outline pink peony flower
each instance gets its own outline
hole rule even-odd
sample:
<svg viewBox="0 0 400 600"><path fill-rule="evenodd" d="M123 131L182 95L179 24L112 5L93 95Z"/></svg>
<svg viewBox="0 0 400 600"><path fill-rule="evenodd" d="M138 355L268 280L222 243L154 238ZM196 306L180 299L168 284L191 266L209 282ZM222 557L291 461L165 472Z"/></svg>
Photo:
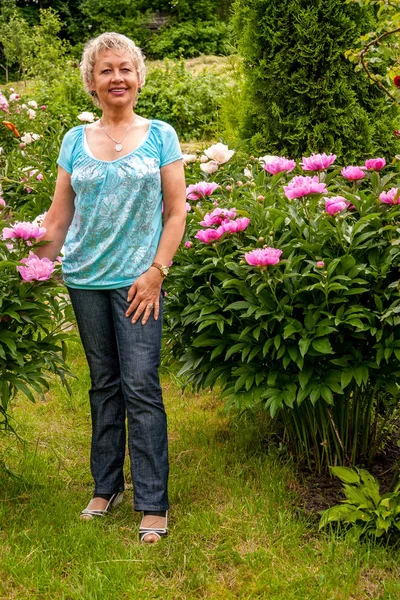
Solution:
<svg viewBox="0 0 400 600"><path fill-rule="evenodd" d="M236 217L236 209L234 208L230 210L226 209L216 208L210 213L205 214L203 221L200 222L200 224L206 227L211 227L214 225L220 225L224 220L231 219Z"/></svg>
<svg viewBox="0 0 400 600"><path fill-rule="evenodd" d="M324 268L325 264L324 261L317 261L316 263L316 267L319 268Z"/></svg>
<svg viewBox="0 0 400 600"><path fill-rule="evenodd" d="M4 199L0 197L0 207L6 207L6 203Z"/></svg>
<svg viewBox="0 0 400 600"><path fill-rule="evenodd" d="M294 160L290 160L283 157L276 156L274 157L270 157L269 160L264 162L264 169L269 173L273 175L283 172L289 172L293 170L296 166L296 162Z"/></svg>
<svg viewBox="0 0 400 600"><path fill-rule="evenodd" d="M221 229L223 232L234 233L245 230L248 226L250 222L250 218L243 217L235 220L229 220L223 221L221 225L218 229Z"/></svg>
<svg viewBox="0 0 400 600"><path fill-rule="evenodd" d="M225 189L229 192L233 191L232 190L232 186L231 185L227 185Z"/></svg>
<svg viewBox="0 0 400 600"><path fill-rule="evenodd" d="M311 194L318 193L326 193L327 191L326 185L323 183L319 183L318 176L311 177L307 176L296 176L291 180L287 186L284 186L284 190L285 194L288 199L293 199L303 197Z"/></svg>
<svg viewBox="0 0 400 600"><path fill-rule="evenodd" d="M334 196L336 197L324 198L325 202L325 209L328 214L332 216L344 210L348 207L349 203L346 199L341 196Z"/></svg>
<svg viewBox="0 0 400 600"><path fill-rule="evenodd" d="M390 190L386 192L382 192L379 196L380 201L387 204L391 204L395 205L400 204L400 193L398 188L391 188Z"/></svg>
<svg viewBox="0 0 400 600"><path fill-rule="evenodd" d="M200 164L200 169L206 174L211 174L217 171L218 169L219 163L213 160L210 161L206 163Z"/></svg>
<svg viewBox="0 0 400 600"><path fill-rule="evenodd" d="M203 181L196 184L192 184L187 187L186 191L186 195L189 200L198 200L207 196L210 196L219 186L215 183L210 183Z"/></svg>
<svg viewBox="0 0 400 600"><path fill-rule="evenodd" d="M46 233L46 229L35 224L30 222L18 222L10 228L3 228L2 240L17 238L25 240L34 239L39 239L43 237Z"/></svg>
<svg viewBox="0 0 400 600"><path fill-rule="evenodd" d="M46 105L43 105L39 108L43 111L45 111L47 107Z"/></svg>
<svg viewBox="0 0 400 600"><path fill-rule="evenodd" d="M303 157L301 165L304 171L322 171L326 169L333 164L336 159L336 155L323 153L324 154L313 154L309 157Z"/></svg>
<svg viewBox="0 0 400 600"><path fill-rule="evenodd" d="M386 164L386 160L383 158L376 158L374 159L368 159L365 161L365 165L366 169L371 170L378 171L382 169Z"/></svg>
<svg viewBox="0 0 400 600"><path fill-rule="evenodd" d="M360 167L356 166L347 166L349 167L344 167L341 171L341 173L344 177L350 181L354 181L359 180L365 177L365 173Z"/></svg>
<svg viewBox="0 0 400 600"><path fill-rule="evenodd" d="M186 203L186 210L188 213L191 209L191 205L187 202Z"/></svg>
<svg viewBox="0 0 400 600"><path fill-rule="evenodd" d="M184 245L185 247L189 249L190 248L194 245L193 244L191 241L186 241Z"/></svg>
<svg viewBox="0 0 400 600"><path fill-rule="evenodd" d="M9 113L9 104L6 97L5 97L1 91L0 92L0 110L2 110L7 113Z"/></svg>
<svg viewBox="0 0 400 600"><path fill-rule="evenodd" d="M19 261L23 263L27 266L18 266L17 269L21 276L24 281L43 281L48 280L55 269L54 263L47 258L41 259L31 252L28 258L24 258Z"/></svg>
<svg viewBox="0 0 400 600"><path fill-rule="evenodd" d="M224 233L223 231L219 231L220 227L218 230L212 229L199 230L194 237L205 243L209 244L219 239Z"/></svg>
<svg viewBox="0 0 400 600"><path fill-rule="evenodd" d="M36 176L36 180L41 181L43 180L43 175L44 174L40 173Z"/></svg>
<svg viewBox="0 0 400 600"><path fill-rule="evenodd" d="M248 253L245 253L244 257L246 261L249 265L256 266L264 266L275 265L280 261L280 257L282 253L282 250L266 247L268 248L256 249Z"/></svg>

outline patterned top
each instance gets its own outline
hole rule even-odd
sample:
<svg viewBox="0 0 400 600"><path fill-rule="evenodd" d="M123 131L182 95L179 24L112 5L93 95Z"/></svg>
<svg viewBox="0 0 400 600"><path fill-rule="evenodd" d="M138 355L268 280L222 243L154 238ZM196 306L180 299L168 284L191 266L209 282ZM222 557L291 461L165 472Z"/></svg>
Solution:
<svg viewBox="0 0 400 600"><path fill-rule="evenodd" d="M85 125L74 127L65 134L57 163L71 175L71 184L75 192L75 213L66 238L63 265L64 282L71 288L90 289L113 289L131 285L135 279L148 269L154 260L162 230L162 198L160 168L183 157L175 130L167 123L157 120L152 120L146 135L137 148L127 155L112 161L105 161L97 159L85 149Z"/></svg>

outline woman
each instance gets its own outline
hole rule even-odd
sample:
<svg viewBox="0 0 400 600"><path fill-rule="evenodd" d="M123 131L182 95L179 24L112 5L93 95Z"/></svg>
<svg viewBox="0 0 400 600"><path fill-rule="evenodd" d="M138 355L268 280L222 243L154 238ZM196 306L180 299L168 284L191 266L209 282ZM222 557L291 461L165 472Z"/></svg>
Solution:
<svg viewBox="0 0 400 600"><path fill-rule="evenodd" d="M74 309L91 374L90 398L92 421L91 468L95 484L93 497L80 516L85 519L103 516L121 501L124 487L123 471L126 437L125 416L128 422L128 442L134 491L134 510L144 512L139 532L140 541L154 543L167 534L168 490L168 456L166 419L158 376L163 298L162 283L183 235L186 217L184 173L178 139L172 127L163 121L143 119L133 111L145 79L145 67L142 53L131 40L117 33L105 33L85 45L81 65L84 85L102 111L101 120L73 128L65 135L58 160L59 167L54 199L43 224L49 243L38 250L38 256L55 259L65 241L63 273ZM162 201L164 206L162 227Z"/></svg>

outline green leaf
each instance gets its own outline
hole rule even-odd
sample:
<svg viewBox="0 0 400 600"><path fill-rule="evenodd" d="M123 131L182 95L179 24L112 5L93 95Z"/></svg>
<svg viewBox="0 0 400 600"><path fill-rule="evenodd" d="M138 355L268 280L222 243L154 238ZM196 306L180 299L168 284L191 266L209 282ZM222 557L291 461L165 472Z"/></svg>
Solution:
<svg viewBox="0 0 400 600"><path fill-rule="evenodd" d="M308 350L311 340L308 338L301 338L303 339L299 340L299 346L300 352L303 358L305 356Z"/></svg>
<svg viewBox="0 0 400 600"><path fill-rule="evenodd" d="M338 466L340 467L331 467L331 472L341 480L345 483L355 484L360 482L360 478L356 471L349 467L344 467Z"/></svg>
<svg viewBox="0 0 400 600"><path fill-rule="evenodd" d="M353 370L351 369L347 369L342 371L341 376L341 385L343 391L348 385L351 381L353 377Z"/></svg>
<svg viewBox="0 0 400 600"><path fill-rule="evenodd" d="M323 354L328 354L333 352L330 342L328 338L324 338L320 339L317 339L312 341L312 347L317 351Z"/></svg>

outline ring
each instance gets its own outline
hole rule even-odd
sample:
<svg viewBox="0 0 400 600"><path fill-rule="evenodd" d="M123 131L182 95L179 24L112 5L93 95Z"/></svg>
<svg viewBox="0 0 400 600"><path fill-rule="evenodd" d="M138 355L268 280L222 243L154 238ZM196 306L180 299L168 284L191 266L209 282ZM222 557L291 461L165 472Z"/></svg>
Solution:
<svg viewBox="0 0 400 600"><path fill-rule="evenodd" d="M154 304L153 303L149 303L147 306L148 309L149 307L151 311L154 307Z"/></svg>

